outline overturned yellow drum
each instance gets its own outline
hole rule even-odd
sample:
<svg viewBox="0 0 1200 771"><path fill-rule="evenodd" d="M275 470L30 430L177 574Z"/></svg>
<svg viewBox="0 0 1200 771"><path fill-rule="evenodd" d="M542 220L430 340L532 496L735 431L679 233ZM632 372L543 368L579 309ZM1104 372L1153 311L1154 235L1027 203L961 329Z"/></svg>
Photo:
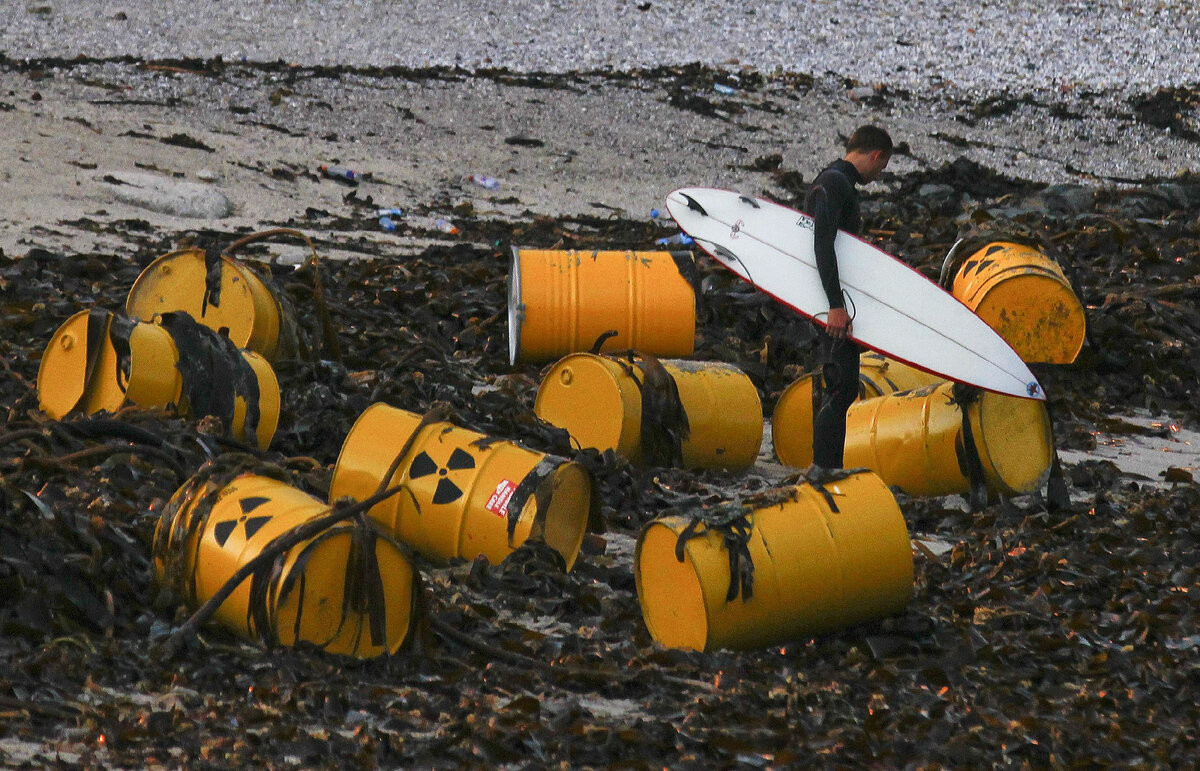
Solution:
<svg viewBox="0 0 1200 771"><path fill-rule="evenodd" d="M867 471L822 483L822 490L805 483L781 495L781 501L761 506L733 519L732 528L693 523L689 516L668 516L651 522L641 531L635 551L635 579L645 622L653 638L664 646L699 650L759 648L788 642L899 612L909 603L913 581L912 552L906 525L894 497L880 479ZM729 542L745 544L731 561ZM751 566L749 586L742 578Z"/></svg>
<svg viewBox="0 0 1200 771"><path fill-rule="evenodd" d="M633 349L663 356L689 356L693 352L695 331L695 294L676 261L692 261L689 253L616 251L541 250L514 247L509 280L509 347L511 363L549 361L572 352L591 350L598 338L613 329L617 334L605 341L601 350Z"/></svg>
<svg viewBox="0 0 1200 771"><path fill-rule="evenodd" d="M1074 362L1085 340L1086 322L1084 309L1061 268L1053 261L1031 246L1008 242L994 242L975 252L960 265L951 285L951 293L969 307L1011 345L1025 362L1064 364Z"/></svg>
<svg viewBox="0 0 1200 771"><path fill-rule="evenodd" d="M1050 421L1044 402L979 391L965 404L956 403L954 383L943 384L862 401L851 406L848 412L844 464L847 468L866 467L876 472L887 484L897 486L912 495L934 496L968 492L971 488L968 452L973 448L978 457L983 477L989 490L1009 496L1034 492L1046 481L1054 455ZM964 410L969 421L970 437L964 423Z"/></svg>
<svg viewBox="0 0 1200 771"><path fill-rule="evenodd" d="M579 353L566 356L554 365L543 378L535 402L535 414L553 425L566 429L582 448L610 449L635 462L650 465L680 465L684 467L739 470L755 464L763 434L761 401L754 383L738 368L724 363L656 359L642 356L623 357Z"/></svg>
<svg viewBox="0 0 1200 771"><path fill-rule="evenodd" d="M220 605L213 618L216 623L244 637L290 646L305 642L333 653L359 658L370 658L393 653L402 646L412 627L418 582L410 560L397 545L374 530L376 526L343 522L291 548L274 563L261 593L252 592L252 581L247 579ZM155 562L158 579L174 587L195 608L209 599L238 571L277 538L330 511L329 505L277 479L245 473L222 487L197 476L180 488L163 510L155 536Z"/></svg>
<svg viewBox="0 0 1200 771"><path fill-rule="evenodd" d="M443 422L435 422L418 429L421 416L377 402L362 413L346 437L330 484L330 500L348 496L362 501L374 494L393 462L416 431L416 437L388 484L407 488L371 509L370 515L390 533L430 559L444 561L454 558L472 559L480 555L497 564L530 538L540 539L560 554L569 570L578 555L594 505L591 476L582 465L539 453Z"/></svg>
<svg viewBox="0 0 1200 771"><path fill-rule="evenodd" d="M40 408L56 420L72 413L114 412L125 406L160 407L177 404L181 415L196 417L215 415L226 420L228 433L240 441L253 443L263 450L268 447L277 427L280 408L280 391L274 371L264 358L250 351L238 351L209 331L196 332L186 318L168 316L177 332L157 324L143 323L107 311L95 310L78 312L56 330L40 361L37 385ZM205 355L180 356L180 340L193 340L206 334ZM219 360L223 368L219 378L210 366Z"/></svg>
<svg viewBox="0 0 1200 771"><path fill-rule="evenodd" d="M807 373L791 384L781 393L772 416L772 442L776 455L782 464L804 469L813 462L812 442L814 414L813 373ZM874 352L864 352L860 357L859 400L913 389L942 382L942 378L919 370Z"/></svg>
<svg viewBox="0 0 1200 771"><path fill-rule="evenodd" d="M243 262L225 255L210 255L200 248L186 248L162 255L145 268L133 285L126 301L126 312L132 317L145 321L152 321L165 312L184 311L209 329L225 334L239 347L251 350L273 362L294 353L295 322L270 286Z"/></svg>

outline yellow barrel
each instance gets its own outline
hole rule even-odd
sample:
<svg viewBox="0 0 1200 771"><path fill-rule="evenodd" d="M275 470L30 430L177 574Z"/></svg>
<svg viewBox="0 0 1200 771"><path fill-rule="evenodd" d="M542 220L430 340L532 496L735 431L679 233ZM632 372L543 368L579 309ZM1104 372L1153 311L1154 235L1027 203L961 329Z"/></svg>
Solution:
<svg viewBox="0 0 1200 771"><path fill-rule="evenodd" d="M413 565L399 547L386 537L355 531L355 527L377 527L343 522L295 546L277 560L256 613L252 607L251 579L245 580L220 606L213 617L221 626L246 638L263 638L289 647L305 641L332 653L366 659L398 651L411 629L417 580ZM223 487L195 478L181 488L163 510L155 537L155 561L159 580L174 586L194 608L208 600L239 570L278 537L311 520L329 513L331 508L306 493L273 478L245 473ZM366 557L373 546L375 566Z"/></svg>
<svg viewBox="0 0 1200 771"><path fill-rule="evenodd" d="M745 547L738 558L738 574L747 555L753 568L750 592L743 583L731 598L731 560L724 529L703 525L676 550L692 519L677 515L657 519L643 528L634 551L636 588L645 621L653 638L664 646L702 650L758 648L780 644L899 612L908 604L912 589L913 567L911 547L904 519L892 494L878 477L865 471L822 484L830 499L809 484L799 485L781 502L757 507L740 519Z"/></svg>
<svg viewBox="0 0 1200 771"><path fill-rule="evenodd" d="M743 470L755 463L762 438L762 407L756 388L743 372L730 364L642 358L625 359L579 352L564 357L549 370L541 382L535 402L535 414L551 424L566 429L581 447L613 451L635 462L651 465L671 465L671 459L644 446L646 433L665 430L675 437L681 451L682 467ZM678 395L677 402L670 384L661 377L664 370ZM651 439L657 446L672 439ZM654 404L654 413L645 409L646 403ZM658 372L648 379L647 372Z"/></svg>
<svg viewBox="0 0 1200 771"><path fill-rule="evenodd" d="M806 468L813 463L812 443L814 412L812 380L814 373L807 373L790 385L781 393L772 416L772 441L775 453L781 463L798 468ZM918 388L942 382L942 378L919 370L869 350L860 355L859 400Z"/></svg>
<svg viewBox="0 0 1200 771"><path fill-rule="evenodd" d="M440 561L484 555L491 563L499 563L532 536L539 538L562 556L569 570L574 563L585 535L593 504L591 476L582 465L539 453L440 421L422 428L389 483L408 488L371 509L370 514L388 532L428 558ZM346 496L362 501L375 493L385 474L420 423L421 416L377 402L364 411L346 437L330 484L330 501ZM510 516L515 518L510 537Z"/></svg>
<svg viewBox="0 0 1200 771"><path fill-rule="evenodd" d="M509 325L510 359L511 363L549 361L571 352L591 350L597 338L614 329L618 334L606 340L601 350L635 349L662 356L691 356L694 346L695 324L695 294L670 252L543 250L514 247L509 282Z"/></svg>
<svg viewBox="0 0 1200 771"><path fill-rule="evenodd" d="M114 412L125 406L160 407L176 404L181 415L196 417L186 396L191 385L184 376L177 345L170 332L159 325L139 322L104 311L94 310L77 312L55 332L40 361L37 385L40 408L56 420L76 411L89 415L101 411ZM245 364L253 373L259 418L254 427L253 443L262 449L268 448L277 427L280 409L280 390L274 371L265 359L251 351L240 351ZM247 442L247 415L251 394L240 392L233 382L211 380L205 371L196 376L205 380L199 385L207 390L232 389L233 411L228 432L239 441Z"/></svg>
<svg viewBox="0 0 1200 771"><path fill-rule="evenodd" d="M126 311L130 316L145 321L152 321L165 312L184 311L203 325L215 331L223 332L240 348L247 348L260 354L271 362L294 353L289 340L294 339L294 320L285 311L270 286L243 262L222 254L213 269L219 291L215 297L209 291L209 273L204 249L188 248L171 252L156 259L137 278L127 298Z"/></svg>
<svg viewBox="0 0 1200 771"><path fill-rule="evenodd" d="M934 496L969 492L970 478L960 459L966 443L962 409L954 403L953 382L858 402L848 410L844 464L847 468L864 467L874 470L888 485L894 485L915 496ZM1024 494L1038 490L1050 468L1054 452L1049 417L1044 402L980 391L979 397L967 406L972 439L982 465L983 476L990 490L1007 495Z"/></svg>
<svg viewBox="0 0 1200 771"><path fill-rule="evenodd" d="M993 242L973 254L960 265L950 291L1001 335L1026 362L1065 364L1074 362L1085 340L1086 321L1083 307L1062 270L1056 263L1031 246L1007 242Z"/></svg>

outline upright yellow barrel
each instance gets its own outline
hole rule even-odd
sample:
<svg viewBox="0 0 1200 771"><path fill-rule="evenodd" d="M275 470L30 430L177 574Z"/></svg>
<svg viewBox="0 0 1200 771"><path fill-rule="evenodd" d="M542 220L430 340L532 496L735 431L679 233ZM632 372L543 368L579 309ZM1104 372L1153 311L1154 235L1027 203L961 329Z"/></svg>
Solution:
<svg viewBox="0 0 1200 771"><path fill-rule="evenodd" d="M208 328L226 334L239 348L247 348L274 362L294 352L289 341L294 338L294 322L270 287L245 263L224 255L212 266L216 281L211 281L205 251L196 247L171 252L154 260L135 281L126 301L126 312L132 317L149 322L165 312L183 311ZM215 296L209 290L210 284L220 288Z"/></svg>
<svg viewBox="0 0 1200 771"><path fill-rule="evenodd" d="M807 468L813 461L812 439L814 418L813 387L812 377L821 376L819 372L806 374L794 382L780 395L772 416L772 441L775 453L781 463L798 468ZM874 352L864 352L860 357L859 400L913 389L941 382L942 378L919 370Z"/></svg>
<svg viewBox="0 0 1200 771"><path fill-rule="evenodd" d="M742 470L754 464L762 439L762 406L756 387L740 369L723 363L617 357L580 353L566 356L554 365L543 378L535 402L535 414L553 425L566 429L582 448L610 449L637 463L665 462L647 455L645 434L655 426L679 434L683 467ZM679 397L676 404L669 384L661 377L668 374ZM664 414L649 415L647 405Z"/></svg>
<svg viewBox="0 0 1200 771"><path fill-rule="evenodd" d="M406 486L405 490L372 508L369 514L393 535L427 557L438 561L482 555L497 564L531 537L538 537L561 555L569 570L578 555L593 506L591 476L582 465L539 453L440 421L423 427L388 484ZM422 416L378 403L364 411L347 436L336 464L330 488L331 501L346 496L362 501L374 494L385 474L419 424ZM509 517L517 519L509 536Z"/></svg>
<svg viewBox="0 0 1200 771"><path fill-rule="evenodd" d="M954 383L943 384L858 402L848 410L844 464L847 468L864 467L874 470L888 485L895 485L911 495L936 496L970 491L969 472L961 465L966 443L962 408L954 403ZM981 391L977 399L965 406L971 427L971 439L981 462L984 478L990 490L1009 496L1037 491L1049 471L1054 452L1049 417L1043 402Z"/></svg>
<svg viewBox="0 0 1200 771"><path fill-rule="evenodd" d="M1085 312L1068 279L1056 263L1031 246L1008 242L993 242L973 254L961 264L951 286L951 293L969 307L1011 345L1025 362L1065 364L1075 361L1084 343L1086 328Z"/></svg>
<svg viewBox="0 0 1200 771"><path fill-rule="evenodd" d="M669 252L544 250L514 247L509 282L509 331L511 363L549 361L572 352L590 350L599 337L612 329L618 333L606 341L601 350L635 349L662 356L690 356L694 349L695 323L695 293Z"/></svg>
<svg viewBox="0 0 1200 771"><path fill-rule="evenodd" d="M251 639L263 637L290 647L304 641L334 653L363 659L397 652L411 631L417 580L412 564L396 544L384 537L362 538L352 523L342 523L291 548L278 563L262 599L261 615L251 614L251 580L245 580L217 609L213 620L230 631ZM173 585L193 607L212 597L232 576L274 540L306 522L329 513L330 508L317 499L278 480L246 473L223 487L195 478L184 485L164 508L155 537L155 561L159 580ZM376 570L365 557L373 547ZM266 619L267 628L258 628L256 618Z"/></svg>
<svg viewBox="0 0 1200 771"><path fill-rule="evenodd" d="M40 361L37 386L41 410L58 420L73 412L92 414L102 411L114 412L127 405L153 407L178 406L181 415L196 417L186 397L189 383L183 378L178 350L169 330L155 324L137 322L108 312L95 310L76 313L55 332ZM250 437L247 433L248 394L239 393L231 382L206 381L203 385L209 389L231 389L234 410L228 432L239 441L252 442L262 449L268 448L277 427L281 403L278 381L269 363L260 355L244 350L240 354L253 373L256 384L258 420ZM118 343L126 355L118 353Z"/></svg>
<svg viewBox="0 0 1200 771"><path fill-rule="evenodd" d="M635 551L635 579L644 619L653 638L664 646L702 650L760 648L807 637L899 612L909 603L913 581L912 551L904 519L890 491L875 474L860 472L823 485L824 493L807 484L796 487L788 500L754 509L743 519L746 551L738 557L739 572L747 553L754 569L749 593L742 586L730 600L731 562L725 531L700 525L697 536L685 540L680 561L677 546L692 520L685 516L669 516L652 521L641 531Z"/></svg>

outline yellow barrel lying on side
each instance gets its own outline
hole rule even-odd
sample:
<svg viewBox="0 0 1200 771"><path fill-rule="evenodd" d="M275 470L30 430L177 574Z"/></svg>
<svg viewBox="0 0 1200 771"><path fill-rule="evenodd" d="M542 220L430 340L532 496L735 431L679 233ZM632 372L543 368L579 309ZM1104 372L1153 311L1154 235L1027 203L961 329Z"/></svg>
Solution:
<svg viewBox="0 0 1200 771"><path fill-rule="evenodd" d="M553 425L566 429L582 448L611 449L634 462L652 465L671 465L658 451L648 451L647 443L670 441L660 436L646 440L647 433L667 431L679 440L682 467L738 470L754 465L762 439L762 406L756 387L740 369L725 363L627 358L581 353L566 356L554 365L543 378L535 402L535 414ZM674 387L663 378L667 375Z"/></svg>
<svg viewBox="0 0 1200 771"><path fill-rule="evenodd" d="M738 559L739 565L748 555L754 569L749 592L743 584L731 599L731 562L724 530L702 526L676 550L692 520L685 516L669 516L652 521L641 531L635 551L635 579L644 618L652 637L663 646L701 650L761 648L811 636L899 612L908 604L914 583L911 546L904 519L890 491L873 473L859 472L821 485L829 498L808 483L795 488L790 500L754 509L741 519L746 550Z"/></svg>
<svg viewBox="0 0 1200 771"><path fill-rule="evenodd" d="M1001 335L1026 362L1064 364L1075 361L1085 340L1086 326L1085 312L1068 279L1056 263L1031 246L1007 242L994 242L975 252L960 265L951 285L951 292Z"/></svg>
<svg viewBox="0 0 1200 771"><path fill-rule="evenodd" d="M569 570L576 560L593 509L592 478L583 465L528 450L510 442L496 440L442 421L423 426L388 484L407 488L372 508L370 514L386 531L432 560L445 561L456 557L470 560L480 555L497 564L530 538L538 538L560 554ZM420 424L421 416L377 402L362 413L346 437L329 487L332 502L345 495L362 501L374 494L392 463Z"/></svg>
<svg viewBox="0 0 1200 771"><path fill-rule="evenodd" d="M509 335L511 363L549 361L572 352L591 350L598 337L613 329L618 333L603 344L602 350L634 349L662 356L689 356L693 352L695 331L695 294L670 252L544 250L514 247L509 282ZM691 260L690 255L679 254L678 259Z"/></svg>
<svg viewBox="0 0 1200 771"><path fill-rule="evenodd" d="M967 439L963 421L963 408L954 402L954 383L943 384L862 401L849 407L844 462L846 468L865 467L875 471L885 482L915 496L937 496L970 491L969 472L962 466ZM1044 483L1052 462L1054 451L1049 417L1044 402L979 391L978 398L964 406L971 425L971 439L981 463L983 475L989 489L1007 496L1034 492Z"/></svg>
<svg viewBox="0 0 1200 771"><path fill-rule="evenodd" d="M126 301L126 312L132 317L145 321L152 321L165 312L184 311L204 326L227 335L238 347L251 350L274 362L294 353L295 323L273 291L247 264L223 254L213 265L214 281L210 281L205 251L198 248L186 248L162 255L145 268L133 285ZM210 284L219 288L215 295L210 290Z"/></svg>
<svg viewBox="0 0 1200 771"><path fill-rule="evenodd" d="M814 414L813 376L821 376L819 372L804 374L781 393L772 416L772 441L775 453L781 463L799 468L807 468L813 461L812 441ZM869 350L860 355L859 401L942 382L942 378L922 371Z"/></svg>
<svg viewBox="0 0 1200 771"><path fill-rule="evenodd" d="M289 549L276 563L260 600L253 596L248 578L216 610L214 621L237 635L290 646L306 641L329 652L359 658L371 658L397 652L412 629L418 580L413 565L396 543L371 531L376 526L343 522ZM155 563L159 580L172 586L195 608L209 599L238 571L277 538L331 510L321 501L276 479L246 473L222 487L197 477L182 486L164 508L155 537Z"/></svg>
<svg viewBox="0 0 1200 771"><path fill-rule="evenodd" d="M58 420L73 412L92 414L102 411L114 412L127 405L154 407L177 405L181 415L196 417L186 397L187 387L180 366L180 355L170 331L155 324L137 322L103 310L77 312L55 332L40 361L37 385L41 410ZM241 364L252 370L256 394L239 393L234 382L206 381L205 388L233 389L231 425L226 427L234 438L267 449L275 433L280 411L280 389L272 367L262 356L243 349ZM247 416L253 396L258 418L249 436Z"/></svg>

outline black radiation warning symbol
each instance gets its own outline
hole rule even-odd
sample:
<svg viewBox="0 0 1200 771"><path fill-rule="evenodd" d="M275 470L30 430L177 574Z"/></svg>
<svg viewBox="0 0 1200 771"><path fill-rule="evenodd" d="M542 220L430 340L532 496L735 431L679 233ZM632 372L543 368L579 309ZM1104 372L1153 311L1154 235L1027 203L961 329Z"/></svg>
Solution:
<svg viewBox="0 0 1200 771"><path fill-rule="evenodd" d="M269 502L270 498L260 497L249 497L243 499L239 502L242 510L242 516L236 519L219 522L213 528L214 535L219 545L223 547L230 536L236 529L239 524L244 525L245 537L248 541L273 517L267 516L252 517L248 514L263 504Z"/></svg>
<svg viewBox="0 0 1200 771"><path fill-rule="evenodd" d="M455 448L450 456L444 467L438 466L432 458L425 452L421 452L410 465L409 478L413 480L433 474L440 475L432 500L434 504L445 504L453 502L462 496L462 490L447 477L450 471L475 468L475 461L471 455L460 448Z"/></svg>

